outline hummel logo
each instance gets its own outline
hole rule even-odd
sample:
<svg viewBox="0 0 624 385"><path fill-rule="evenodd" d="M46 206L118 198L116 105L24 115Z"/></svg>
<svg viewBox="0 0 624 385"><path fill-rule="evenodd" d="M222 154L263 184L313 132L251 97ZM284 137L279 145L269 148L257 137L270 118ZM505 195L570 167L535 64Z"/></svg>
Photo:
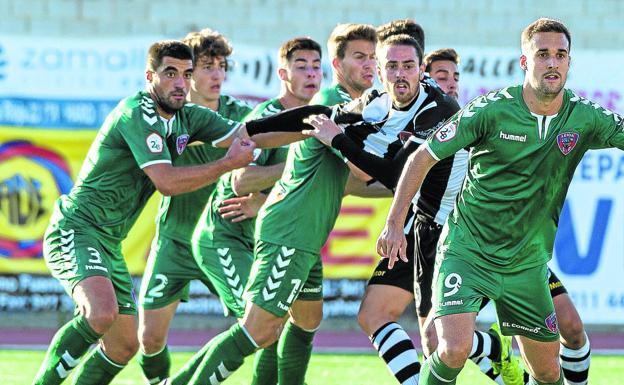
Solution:
<svg viewBox="0 0 624 385"><path fill-rule="evenodd" d="M506 140L508 140L520 142L526 142L527 138L527 135L518 135L508 134L501 131L500 130L499 138Z"/></svg>

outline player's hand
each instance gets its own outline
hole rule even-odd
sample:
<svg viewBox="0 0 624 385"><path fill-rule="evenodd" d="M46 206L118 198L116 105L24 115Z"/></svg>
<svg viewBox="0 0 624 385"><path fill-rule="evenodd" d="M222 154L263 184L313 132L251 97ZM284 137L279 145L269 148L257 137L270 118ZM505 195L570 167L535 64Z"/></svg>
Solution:
<svg viewBox="0 0 624 385"><path fill-rule="evenodd" d="M260 208L265 201L267 196L264 194L259 192L257 193L252 193L246 196L231 198L223 201L218 211L221 216L225 219L227 219L234 223L240 222L252 218L256 216Z"/></svg>
<svg viewBox="0 0 624 385"><path fill-rule="evenodd" d="M377 241L376 248L378 254L384 258L388 258L388 268L392 269L395 263L400 259L404 262L408 262L406 250L407 248L407 241L402 226L397 225L393 222L387 221L385 226Z"/></svg>
<svg viewBox="0 0 624 385"><path fill-rule="evenodd" d="M324 114L318 115L312 115L305 119L304 118L304 123L309 124L315 128L312 130L302 130L302 133L307 136L315 137L324 144L330 147L332 141L335 136L342 133L342 131L338 125Z"/></svg>
<svg viewBox="0 0 624 385"><path fill-rule="evenodd" d="M241 168L247 165L254 160L255 155L254 151L256 148L256 144L249 139L242 139L237 137L233 141L224 157L229 163L231 169Z"/></svg>

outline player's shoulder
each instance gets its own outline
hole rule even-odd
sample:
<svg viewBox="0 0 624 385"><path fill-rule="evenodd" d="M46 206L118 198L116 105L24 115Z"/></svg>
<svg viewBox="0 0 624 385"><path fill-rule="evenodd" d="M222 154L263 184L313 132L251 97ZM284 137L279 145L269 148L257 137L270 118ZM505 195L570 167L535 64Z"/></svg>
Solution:
<svg viewBox="0 0 624 385"><path fill-rule="evenodd" d="M224 94L220 96L219 113L222 115L235 120L240 120L242 119L251 112L253 108L246 102L239 99L233 96Z"/></svg>
<svg viewBox="0 0 624 385"><path fill-rule="evenodd" d="M486 94L478 96L473 99L464 106L461 110L461 118L469 118L477 116L482 116L482 117L495 115L501 113L508 113L516 109L524 111L526 108L522 101L522 85L511 86L491 91Z"/></svg>
<svg viewBox="0 0 624 385"><path fill-rule="evenodd" d="M310 104L329 105L340 104L350 102L352 99L350 95L344 87L337 83L336 83L331 86L323 88L318 92L316 93L310 102Z"/></svg>
<svg viewBox="0 0 624 385"><path fill-rule="evenodd" d="M144 91L140 91L135 94L121 100L112 112L107 119L107 123L112 126L120 124L125 125L129 124L136 125L141 125L146 124L152 126L156 124L159 120L159 117L155 103L150 96L148 92Z"/></svg>
<svg viewBox="0 0 624 385"><path fill-rule="evenodd" d="M261 103L255 106L247 118L256 118L268 116L272 115L284 110L278 98L272 98Z"/></svg>
<svg viewBox="0 0 624 385"><path fill-rule="evenodd" d="M564 89L564 103L568 103L571 108L580 112L584 115L600 117L608 116L609 117L613 117L618 121L623 118L609 109L596 102L579 95L573 91L569 89Z"/></svg>
<svg viewBox="0 0 624 385"><path fill-rule="evenodd" d="M452 97L442 91L439 87L435 87L428 83L423 82L422 84L423 88L427 94L427 98L432 102L435 102L438 112L451 115L455 113L461 109L455 98Z"/></svg>

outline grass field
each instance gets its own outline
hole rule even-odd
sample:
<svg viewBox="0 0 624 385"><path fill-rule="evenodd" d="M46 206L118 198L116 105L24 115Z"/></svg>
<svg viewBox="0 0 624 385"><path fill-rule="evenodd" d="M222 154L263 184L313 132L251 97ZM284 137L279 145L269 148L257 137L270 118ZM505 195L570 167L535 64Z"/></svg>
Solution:
<svg viewBox="0 0 624 385"><path fill-rule="evenodd" d="M307 380L308 385L351 385L397 385L389 373L376 355L314 354L308 371ZM0 350L0 385L29 385L44 355L43 351ZM624 384L624 356L593 356L589 384L594 385L611 385ZM120 373L112 384L117 385L140 385L144 384L140 374L140 370L136 362L132 361L130 365ZM484 385L493 383L478 373L474 365L468 364L456 382L461 385ZM252 361L251 357L245 363L243 367L229 378L224 384L231 385L247 385L251 377ZM192 353L174 353L174 370L180 367L187 359L191 357Z"/></svg>

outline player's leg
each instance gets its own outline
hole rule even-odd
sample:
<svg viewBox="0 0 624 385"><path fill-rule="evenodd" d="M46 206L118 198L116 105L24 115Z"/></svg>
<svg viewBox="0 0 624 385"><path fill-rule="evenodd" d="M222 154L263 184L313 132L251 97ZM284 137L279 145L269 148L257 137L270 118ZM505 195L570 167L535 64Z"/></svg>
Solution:
<svg viewBox="0 0 624 385"><path fill-rule="evenodd" d="M136 315L120 314L116 319L112 326L102 338L98 346L94 349L85 357L84 362L78 369L74 377L73 385L102 385L109 384L113 379L127 364L137 351L138 347L138 342L136 334Z"/></svg>
<svg viewBox="0 0 624 385"><path fill-rule="evenodd" d="M425 361L422 368L421 373L420 383L424 385L433 385L456 384L456 379L463 367L465 362L468 357L472 344L472 337L475 327L476 312L463 313L443 315L435 319L435 326L438 337L438 347Z"/></svg>
<svg viewBox="0 0 624 385"><path fill-rule="evenodd" d="M240 320L244 316L245 302L242 297L253 261L253 251L240 247L206 247L196 242L192 246L194 260L199 267L203 276L202 281L212 292L218 296L225 307L224 313L233 315ZM195 354L175 375L176 382L183 384L188 383L203 359L207 349L203 348ZM272 361L275 368L275 384L277 380L276 358Z"/></svg>
<svg viewBox="0 0 624 385"><path fill-rule="evenodd" d="M369 284L365 292L358 315L358 321L360 326L368 336L381 359L383 359L392 375L402 384L417 384L420 371L420 365L417 352L410 337L397 321L406 308L413 301L413 296L410 291L395 286L378 284ZM396 270L401 265L395 265Z"/></svg>
<svg viewBox="0 0 624 385"><path fill-rule="evenodd" d="M367 335L392 374L400 384L417 384L420 371L420 364L416 350L410 338L402 327L397 321L414 297L414 246L415 242L414 231L418 224L412 225L409 219L406 225L410 230L407 236L408 241L407 255L410 260L406 263L401 262L395 265L393 269L388 269L388 259L380 260L368 283L358 314L358 324ZM392 297L392 301L387 300Z"/></svg>
<svg viewBox="0 0 624 385"><path fill-rule="evenodd" d="M563 385L563 378L558 361L559 347L558 341L554 341L546 342L533 340L525 336L518 336L517 339L521 353L531 377L529 383L531 385L544 385L549 384Z"/></svg>
<svg viewBox="0 0 624 385"><path fill-rule="evenodd" d="M315 333L319 327L323 317L323 310L322 263L320 255L306 253L305 258L311 261L316 261L311 269L303 286L297 296L289 312L290 320L286 324L278 342L277 352L278 384L304 384L305 376L312 352L312 344Z"/></svg>
<svg viewBox="0 0 624 385"><path fill-rule="evenodd" d="M500 295L496 300L496 309L501 330L504 335L516 335L523 358L530 376L529 384L563 384L563 377L560 373L559 356L559 335L555 311L548 283L548 272L546 264L516 272L501 274L501 278L504 285ZM531 281L531 285L526 284Z"/></svg>
<svg viewBox="0 0 624 385"><path fill-rule="evenodd" d="M574 305L565 288L559 279L553 272L549 270L549 285L559 323L561 351L560 352L560 363L562 367L564 376L564 380L567 384L582 385L587 384L591 357L590 343L584 328L583 323Z"/></svg>
<svg viewBox="0 0 624 385"><path fill-rule="evenodd" d="M81 358L93 343L97 342L111 327L119 311L114 289L110 276L110 264L109 251L101 244L96 236L78 231L66 225L62 228L52 225L46 232L44 244L44 258L53 276L59 280L76 304L76 316L55 334L39 370L34 379L32 384L60 384L79 363Z"/></svg>
<svg viewBox="0 0 624 385"><path fill-rule="evenodd" d="M251 270L250 279L244 295L247 305L243 319L225 332L212 339L208 344L206 353L189 384L202 383L208 381L222 381L242 365L244 357L253 353L256 349L265 347L276 341L283 327L284 318L306 279L310 268L310 262L302 255L298 255L295 249L259 241L256 246L254 263ZM175 375L171 383L176 384Z"/></svg>
<svg viewBox="0 0 624 385"><path fill-rule="evenodd" d="M170 376L171 358L167 343L167 338L170 324L180 301L184 302L188 301L190 281L203 276L199 268L193 259L191 249L189 244L158 234L153 242L143 276L139 293L139 323L138 336L140 344L140 348L137 359L145 377L149 383L155 383Z"/></svg>
<svg viewBox="0 0 624 385"><path fill-rule="evenodd" d="M111 274L111 280L116 298L119 314L115 319L111 326L101 339L99 347L90 353L74 377L74 384L81 385L102 385L110 383L118 372L122 370L137 351L139 346L136 327L137 310L134 297L132 279L121 254L121 248L119 245L111 260L110 268Z"/></svg>

